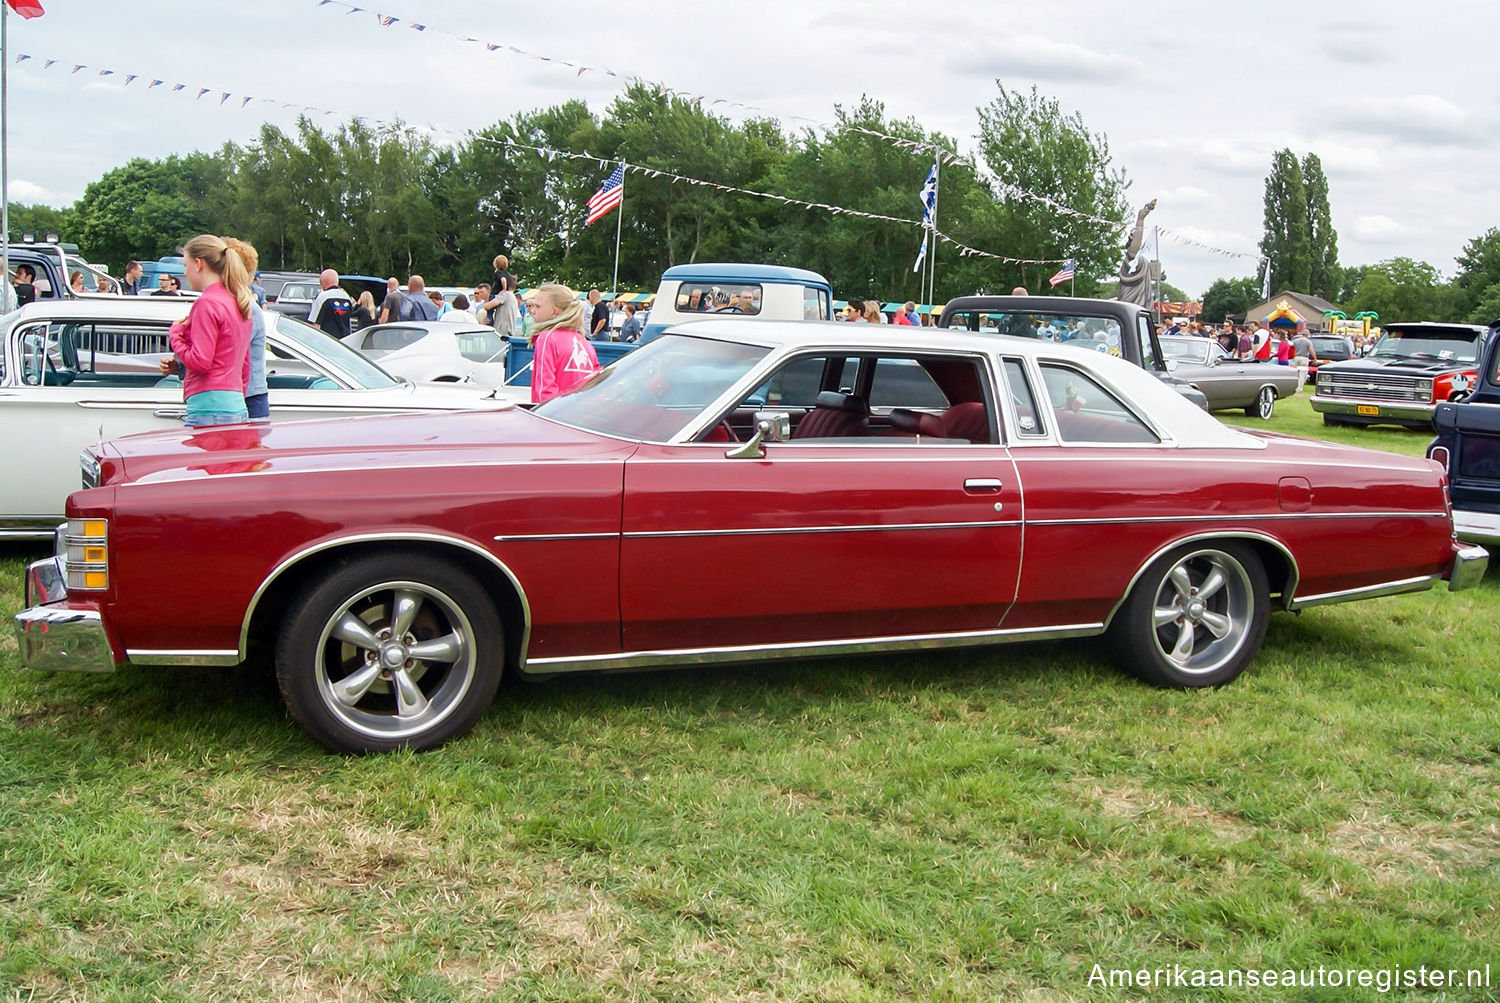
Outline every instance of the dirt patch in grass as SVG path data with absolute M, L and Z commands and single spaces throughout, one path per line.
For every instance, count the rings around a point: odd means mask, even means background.
M 1096 806 L 1109 818 L 1131 821 L 1157 820 L 1177 828 L 1206 827 L 1216 838 L 1227 841 L 1237 841 L 1249 838 L 1254 832 L 1253 827 L 1236 817 L 1210 809 L 1190 799 L 1184 800 L 1163 792 L 1145 790 L 1131 779 L 1118 777 L 1086 782 L 1075 787 L 1079 797 Z
M 1452 870 L 1488 866 L 1500 858 L 1500 826 L 1492 825 L 1479 829 L 1429 822 L 1405 824 L 1375 810 L 1368 808 L 1331 831 L 1329 838 L 1331 851 L 1370 870 L 1383 883 L 1404 883 L 1417 876 L 1448 877 Z

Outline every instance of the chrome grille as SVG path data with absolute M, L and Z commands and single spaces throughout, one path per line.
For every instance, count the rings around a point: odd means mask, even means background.
M 1326 369 L 1320 369 L 1317 378 L 1317 393 L 1322 396 L 1394 401 L 1431 402 L 1431 391 L 1425 387 L 1418 389 L 1419 380 L 1430 387 L 1430 378 L 1396 374 L 1370 373 L 1340 373 Z

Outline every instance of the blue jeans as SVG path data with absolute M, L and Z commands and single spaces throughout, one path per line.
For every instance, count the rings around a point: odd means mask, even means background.
M 262 393 L 245 397 L 247 413 L 250 419 L 264 419 L 269 417 L 269 404 L 268 393 Z

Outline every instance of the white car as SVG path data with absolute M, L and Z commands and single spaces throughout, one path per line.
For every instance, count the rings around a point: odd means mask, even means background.
M 0 317 L 0 470 L 4 471 L 5 490 L 0 493 L 0 539 L 47 539 L 62 519 L 65 498 L 81 484 L 79 454 L 85 445 L 133 433 L 181 426 L 185 412 L 180 381 L 157 373 L 155 361 L 166 355 L 168 326 L 184 316 L 190 304 L 176 297 L 101 297 L 37 302 Z M 402 380 L 313 327 L 270 312 L 275 323 L 267 338 L 267 368 L 272 421 L 416 411 L 495 409 L 529 398 L 529 390 L 497 391 L 478 385 L 418 385 Z
M 349 346 L 396 376 L 417 382 L 467 382 L 489 387 L 504 386 L 508 343 L 492 328 L 481 324 L 440 321 L 395 322 L 366 327 L 341 339 Z

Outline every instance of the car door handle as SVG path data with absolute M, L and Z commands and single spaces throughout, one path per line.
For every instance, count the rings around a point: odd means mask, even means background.
M 185 417 L 186 413 L 185 407 L 181 408 L 163 408 L 154 410 L 153 415 L 158 418 L 167 419 L 181 419 Z
M 969 493 L 995 493 L 1001 491 L 1003 486 L 1002 481 L 996 478 L 969 478 L 964 481 L 964 492 Z

